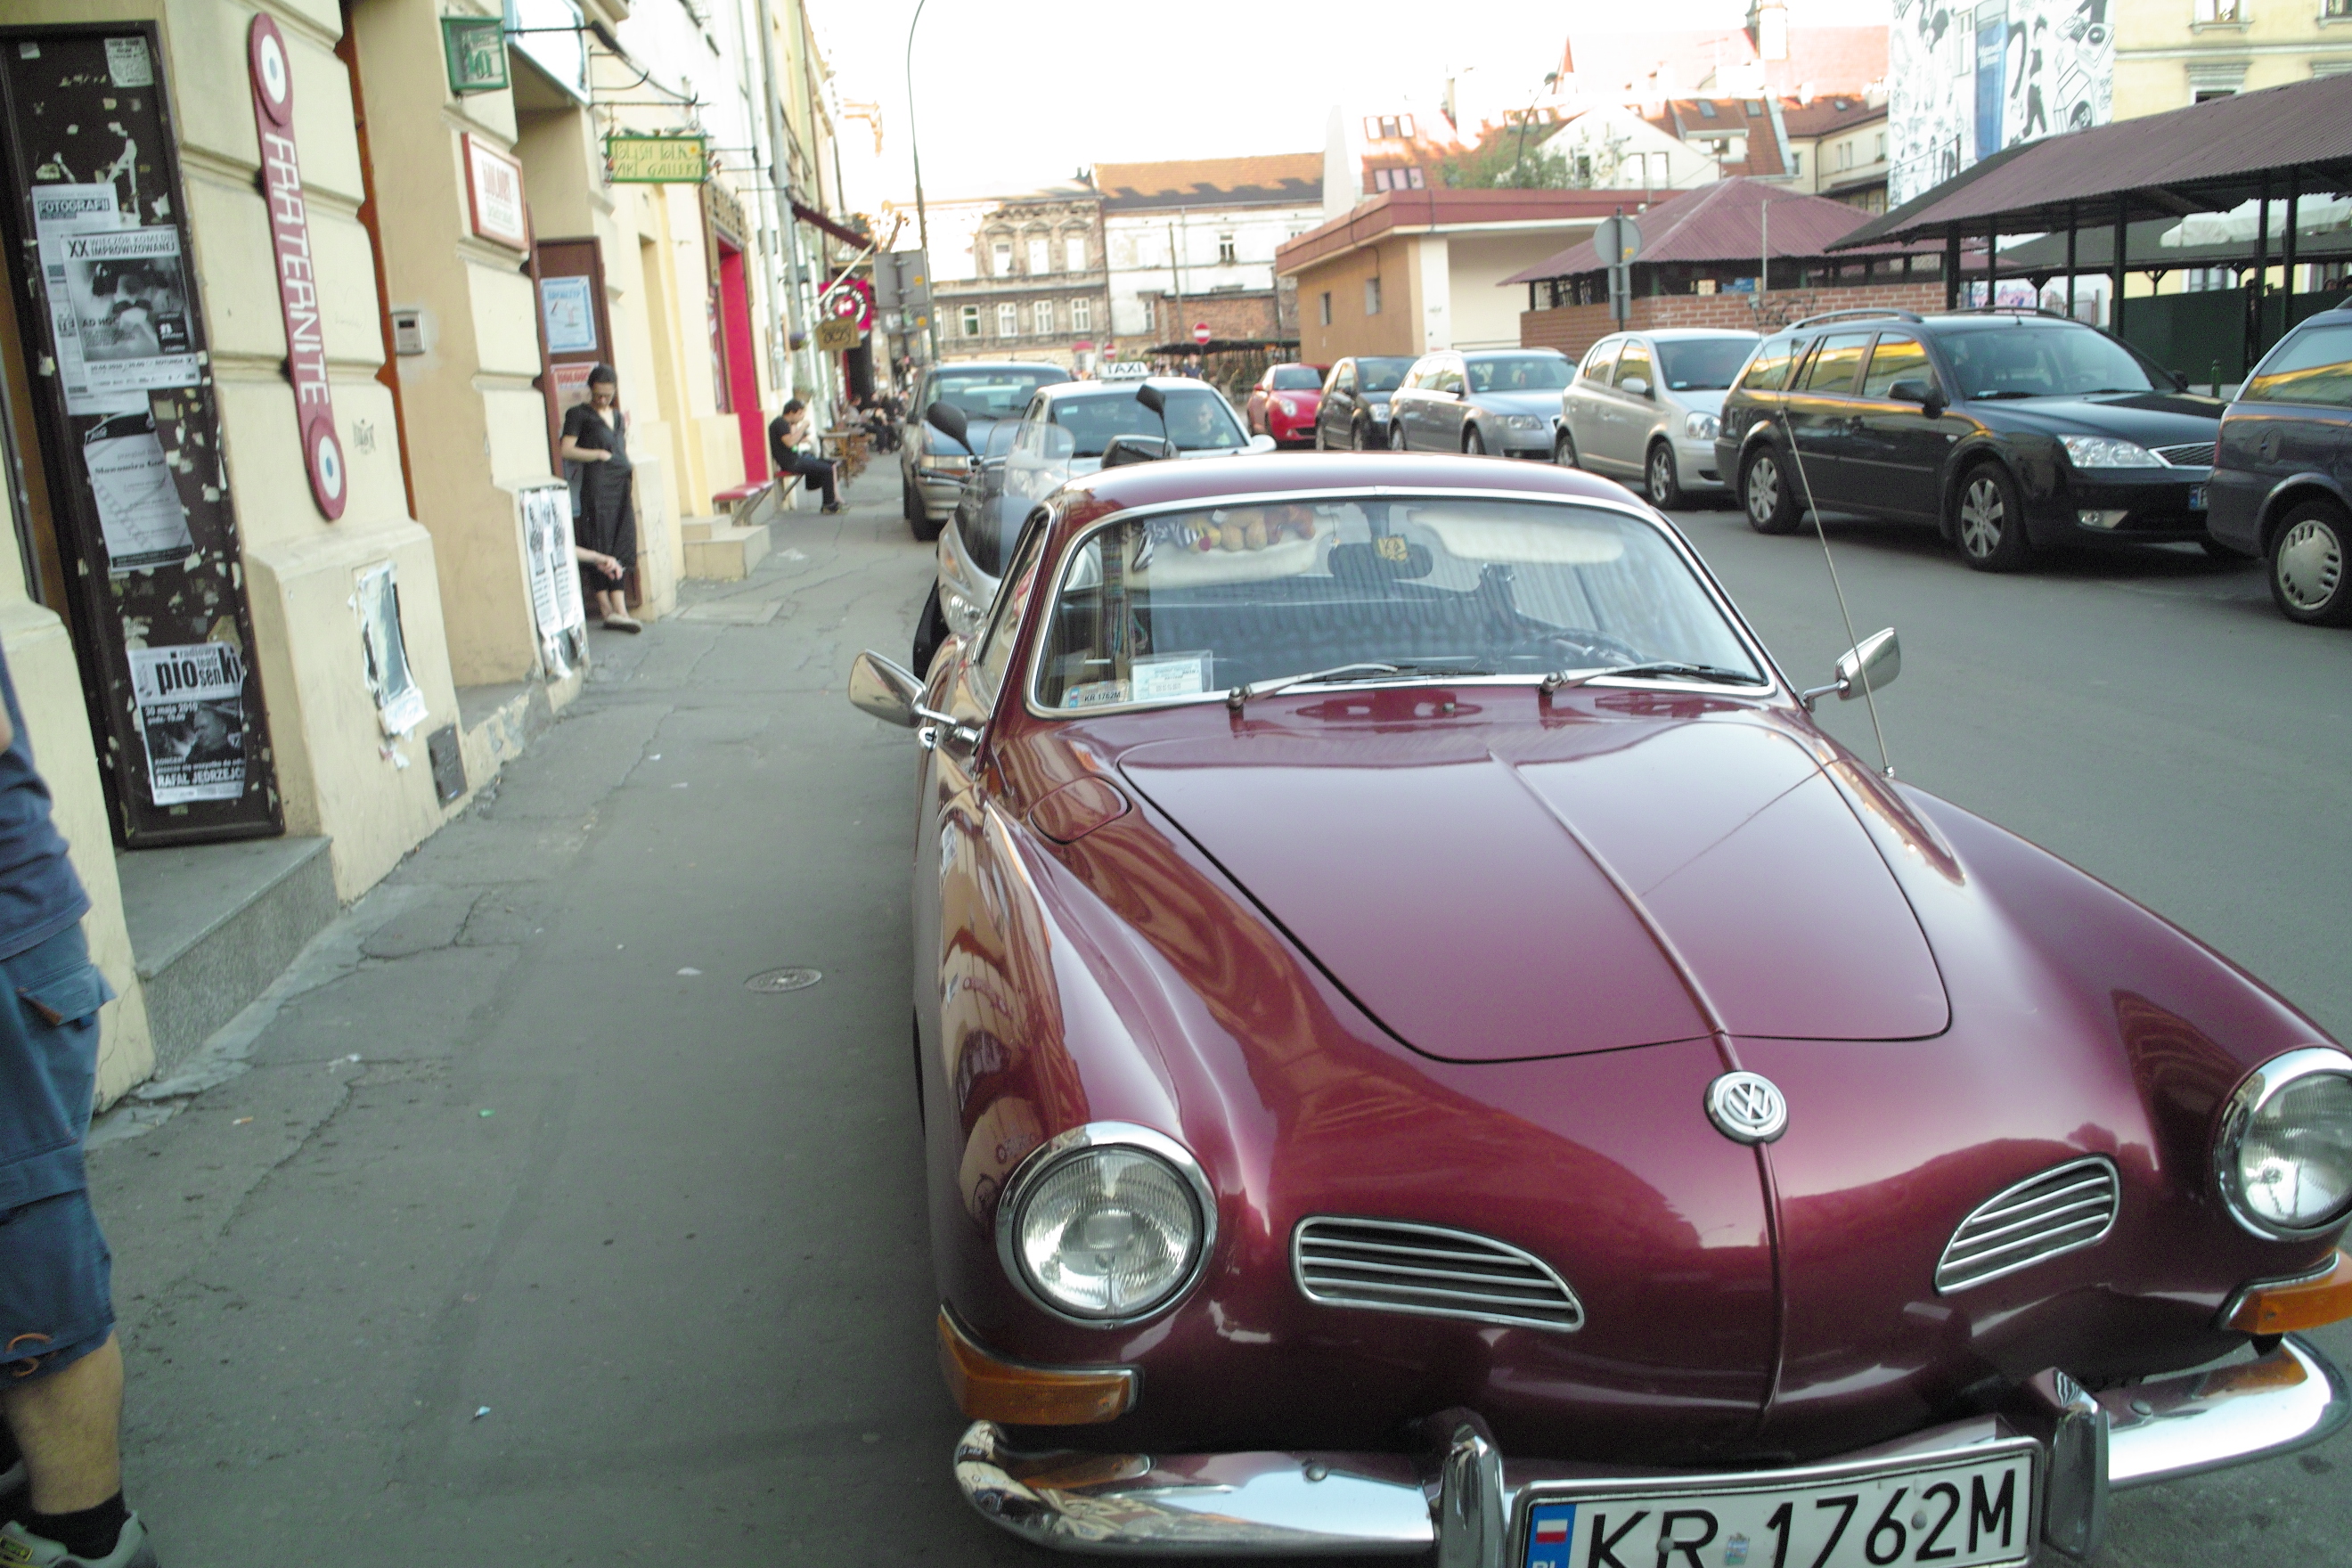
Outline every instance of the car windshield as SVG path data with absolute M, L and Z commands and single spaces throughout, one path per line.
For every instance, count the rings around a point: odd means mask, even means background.
M 1661 341 L 1656 343 L 1664 385 L 1674 391 L 1728 389 L 1756 345 L 1753 337 L 1726 337 L 1717 339 Z
M 1016 416 L 1040 387 L 1069 381 L 1068 374 L 1041 366 L 1035 369 L 946 370 L 936 374 L 929 395 L 931 401 L 945 402 L 975 417 L 1000 418 Z
M 1940 333 L 1936 340 L 1955 374 L 1960 397 L 1969 399 L 2078 395 L 2104 392 L 2141 392 L 2158 389 L 2147 366 L 2126 347 L 2094 329 L 2060 323 L 2043 324 L 2022 322 L 1985 325 Z
M 1591 505 L 1446 497 L 1354 497 L 1192 510 L 1110 523 L 1071 551 L 1049 612 L 1032 689 L 1040 706 L 1058 710 L 1196 698 L 1261 681 L 1368 662 L 1398 668 L 1350 674 L 1393 680 L 1421 675 L 1540 676 L 1661 665 L 1686 667 L 1682 676 L 1763 688 L 1768 682 L 1728 621 L 1659 527 Z
M 1049 418 L 1070 432 L 1076 458 L 1100 458 L 1112 437 L 1122 435 L 1161 435 L 1160 417 L 1137 400 L 1132 389 L 1101 394 L 1064 397 L 1054 402 Z M 1222 395 L 1211 388 L 1164 388 L 1167 435 L 1181 451 L 1228 449 L 1245 446 L 1246 437 Z
M 1395 391 L 1415 361 L 1406 357 L 1360 358 L 1357 363 L 1359 390 L 1365 393 L 1382 393 Z
M 1322 384 L 1322 377 L 1311 368 L 1304 365 L 1287 365 L 1275 369 L 1271 384 L 1273 391 L 1297 391 L 1318 390 Z
M 1470 360 L 1465 366 L 1472 393 L 1561 390 L 1569 384 L 1573 367 L 1565 358 L 1556 354 L 1529 354 Z

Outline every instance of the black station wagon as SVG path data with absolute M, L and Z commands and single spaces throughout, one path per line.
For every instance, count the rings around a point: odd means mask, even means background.
M 1719 471 L 1732 477 L 1751 526 L 1765 533 L 1792 532 L 1811 508 L 1935 524 L 1971 567 L 2016 571 L 2048 546 L 2203 541 L 2221 403 L 2184 392 L 2179 379 L 2104 331 L 2051 312 L 1991 309 L 1922 316 L 1906 311 L 1861 310 L 1809 318 L 1761 342 L 1724 404 L 1716 447 Z

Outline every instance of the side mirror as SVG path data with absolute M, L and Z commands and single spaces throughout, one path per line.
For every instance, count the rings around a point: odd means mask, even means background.
M 1820 697 L 1834 694 L 1842 700 L 1850 700 L 1888 687 L 1899 675 L 1902 660 L 1896 631 L 1890 627 L 1870 636 L 1841 657 L 1833 667 L 1833 683 L 1801 693 L 1800 700 L 1810 712 Z
M 850 674 L 848 694 L 851 704 L 866 713 L 902 727 L 912 728 L 923 721 L 919 704 L 926 688 L 915 675 L 869 649 L 856 656 Z
M 1625 378 L 1617 384 L 1619 390 L 1632 395 L 1646 398 L 1654 397 L 1653 386 L 1645 378 L 1637 375 Z
M 1277 450 L 1277 444 L 1271 436 L 1260 434 L 1252 437 L 1247 444 L 1246 450 L 1257 454 L 1269 453 Z
M 946 433 L 969 448 L 969 426 L 966 415 L 961 408 L 947 403 L 935 401 L 926 409 L 924 416 L 926 422 Z
M 1938 417 L 1948 405 L 1938 385 L 1930 380 L 1906 379 L 1895 382 L 1888 389 L 1887 395 L 1890 400 L 1913 404 L 1920 406 L 1925 416 L 1931 418 Z
M 1107 444 L 1100 466 L 1106 469 L 1133 464 L 1171 458 L 1176 455 L 1176 448 L 1172 443 L 1157 437 L 1129 434 L 1115 437 Z
M 1136 392 L 1136 401 L 1164 420 L 1166 403 L 1165 394 L 1160 389 L 1147 383 L 1139 386 Z

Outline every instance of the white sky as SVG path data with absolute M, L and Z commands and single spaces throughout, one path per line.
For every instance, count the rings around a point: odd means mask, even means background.
M 1641 0 L 1637 6 L 1481 0 L 1353 0 L 1342 6 L 1268 5 L 1267 0 L 1186 0 L 1164 6 L 1127 0 L 928 0 L 913 50 L 927 198 L 1006 195 L 1064 180 L 1091 163 L 1321 150 L 1331 105 L 1370 106 L 1409 98 L 1434 105 L 1451 71 L 1475 67 L 1496 101 L 1526 101 L 1557 64 L 1562 38 L 1633 25 L 1643 29 L 1740 26 L 1747 0 Z M 912 200 L 903 62 L 915 0 L 809 0 L 841 99 L 880 102 L 886 136 L 879 160 L 863 121 L 843 123 L 843 159 L 852 207 L 873 211 L 882 199 Z M 1890 0 L 1789 0 L 1797 26 L 1885 23 Z M 1185 55 L 1170 56 L 1169 41 L 1214 38 Z

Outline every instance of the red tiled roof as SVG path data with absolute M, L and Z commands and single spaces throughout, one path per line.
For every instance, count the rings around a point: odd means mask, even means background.
M 1784 102 L 1781 114 L 1787 132 L 1791 137 L 1812 138 L 1886 119 L 1888 111 L 1885 103 L 1874 106 L 1855 97 L 1846 97 L 1841 109 L 1838 99 L 1818 96 L 1801 108 Z
M 1857 207 L 1820 197 L 1789 193 L 1763 181 L 1727 179 L 1659 202 L 1636 216 L 1644 241 L 1636 263 L 1755 261 L 1763 238 L 1762 209 L 1769 201 L 1770 253 L 1779 258 L 1824 256 L 1829 247 L 1870 221 L 1874 216 Z M 1601 271 L 1604 264 L 1589 239 L 1503 280 L 1508 285 Z
M 1610 189 L 1535 190 L 1434 187 L 1386 193 L 1277 247 L 1276 272 L 1286 277 L 1323 258 L 1359 247 L 1391 232 L 1421 233 L 1475 226 L 1517 225 L 1535 227 L 1594 223 L 1627 202 L 1628 192 Z
M 1320 203 L 1324 157 L 1319 152 L 1229 158 L 1097 164 L 1094 180 L 1108 205 L 1113 208 L 1206 204 L 1219 200 L 1263 202 L 1290 198 Z

